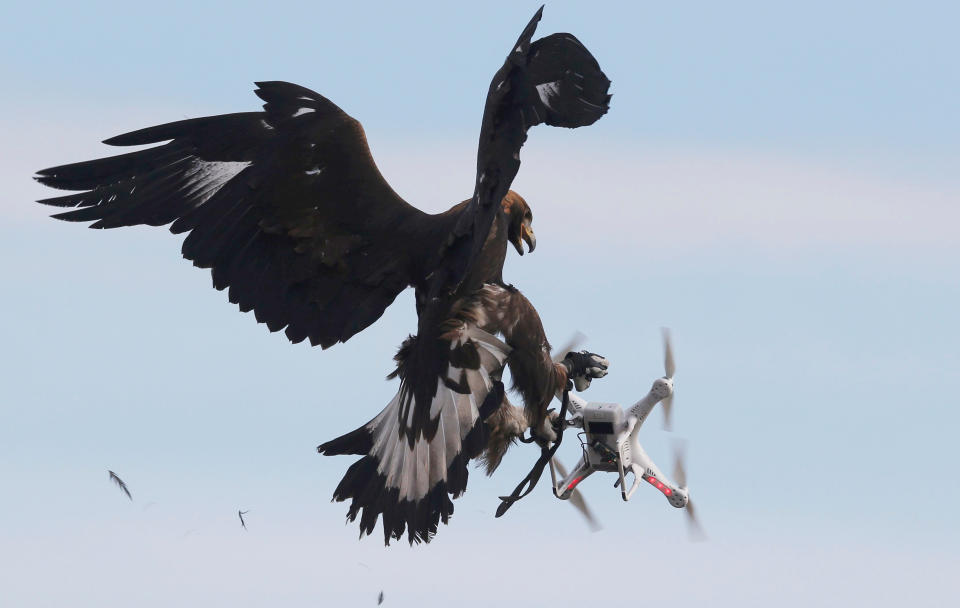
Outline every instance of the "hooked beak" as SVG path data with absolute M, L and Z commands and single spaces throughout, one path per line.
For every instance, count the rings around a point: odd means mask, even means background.
M 536 246 L 536 238 L 534 232 L 530 226 L 529 222 L 525 221 L 522 225 L 521 230 L 521 239 L 527 243 L 529 252 L 533 252 Z M 511 242 L 517 251 L 521 256 L 524 255 L 523 246 L 520 237 Z

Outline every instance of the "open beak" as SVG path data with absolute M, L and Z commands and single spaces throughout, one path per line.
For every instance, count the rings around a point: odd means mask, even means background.
M 521 230 L 521 238 L 517 238 L 511 242 L 517 251 L 521 256 L 524 255 L 524 251 L 521 239 L 527 243 L 529 252 L 535 251 L 536 243 L 536 238 L 534 233 L 528 222 L 525 221 L 522 225 Z
M 533 252 L 536 246 L 536 238 L 534 232 L 528 223 L 525 222 L 522 228 L 523 238 L 526 242 L 528 246 L 528 251 Z

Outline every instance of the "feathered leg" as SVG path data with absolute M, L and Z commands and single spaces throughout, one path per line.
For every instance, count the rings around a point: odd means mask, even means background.
M 488 331 L 501 333 L 512 350 L 507 360 L 513 380 L 513 389 L 519 392 L 523 399 L 527 426 L 537 430 L 541 434 L 552 434 L 546 422 L 548 404 L 567 382 L 567 368 L 562 364 L 555 364 L 550 357 L 551 348 L 545 334 L 539 315 L 531 303 L 517 289 L 488 283 L 480 292 L 481 300 L 486 317 L 482 327 Z
M 486 474 L 490 475 L 496 470 L 507 450 L 529 427 L 524 410 L 513 405 L 505 395 L 500 406 L 486 421 L 489 432 L 488 442 L 484 452 L 479 459 L 484 466 Z

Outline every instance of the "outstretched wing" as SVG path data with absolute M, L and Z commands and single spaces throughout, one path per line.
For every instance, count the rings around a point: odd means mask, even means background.
M 264 111 L 197 118 L 143 129 L 106 140 L 106 144 L 123 146 L 164 143 L 138 152 L 38 171 L 38 182 L 57 188 L 82 192 L 39 202 L 72 209 L 54 216 L 69 221 L 93 221 L 92 228 L 170 224 L 172 233 L 188 233 L 181 252 L 197 266 L 212 269 L 214 287 L 229 290 L 229 299 L 274 331 L 284 329 L 293 343 L 306 339 L 325 348 L 349 338 L 375 321 L 403 288 L 422 278 L 449 230 L 443 215 L 429 216 L 406 203 L 388 186 L 372 159 L 361 124 L 324 97 L 305 88 L 285 82 L 261 82 L 255 93 L 265 101 Z
M 592 125 L 609 110 L 609 81 L 590 52 L 572 34 L 558 33 L 530 42 L 542 15 L 542 6 L 526 26 L 503 65 L 492 79 L 485 104 L 479 140 L 475 189 L 471 200 L 459 217 L 448 239 L 444 255 L 444 266 L 430 287 L 433 296 L 455 291 L 469 272 L 483 245 L 500 205 L 519 169 L 519 152 L 527 137 L 528 128 L 541 124 L 571 128 Z

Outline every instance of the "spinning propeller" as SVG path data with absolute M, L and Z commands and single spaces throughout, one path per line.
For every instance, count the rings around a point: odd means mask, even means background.
M 671 389 L 670 394 L 662 400 L 661 404 L 663 409 L 664 419 L 664 429 L 668 431 L 672 431 L 671 416 L 673 401 L 672 379 L 676 368 L 673 353 L 669 329 L 663 328 L 664 355 L 665 379 L 670 381 Z
M 559 363 L 565 356 L 569 352 L 577 350 L 587 341 L 588 337 L 578 330 L 567 340 L 561 348 L 554 348 L 552 352 L 552 361 L 555 363 Z
M 674 478 L 679 486 L 685 490 L 687 487 L 687 481 L 685 463 L 686 443 L 682 441 L 674 441 L 674 455 L 675 459 L 674 470 Z M 688 498 L 685 510 L 687 515 L 688 529 L 691 539 L 695 541 L 701 541 L 706 539 L 705 533 L 697 518 L 692 500 Z
M 603 527 L 596 519 L 587 505 L 582 493 L 575 489 L 569 499 L 570 503 L 585 517 L 592 532 L 600 531 Z M 554 458 L 553 463 L 562 478 L 566 478 L 568 474 L 566 468 L 562 465 L 558 459 Z

